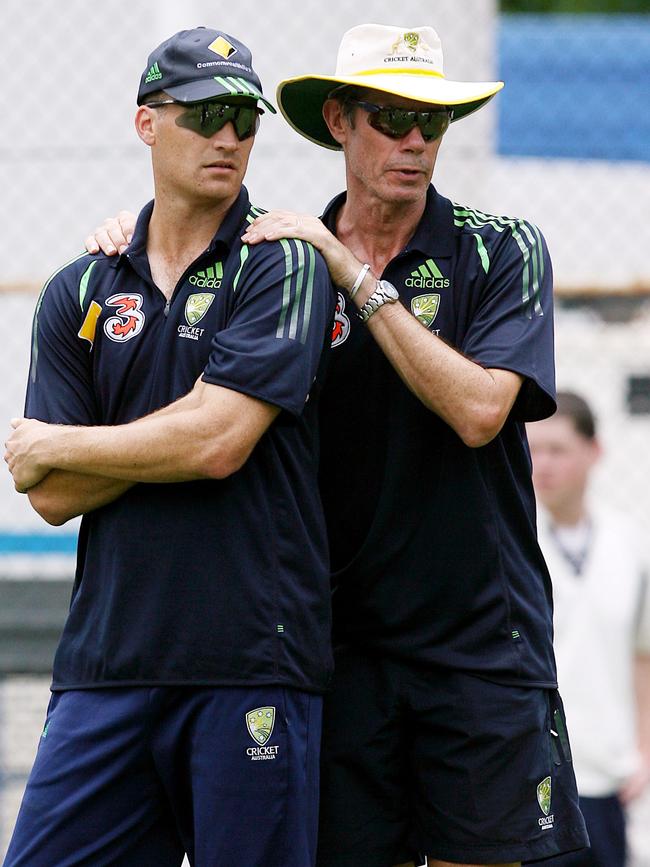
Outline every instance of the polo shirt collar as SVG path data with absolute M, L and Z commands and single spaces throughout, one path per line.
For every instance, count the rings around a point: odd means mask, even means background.
M 226 214 L 220 226 L 205 252 L 211 252 L 220 247 L 230 250 L 239 239 L 242 233 L 242 225 L 250 208 L 250 202 L 247 190 L 243 185 L 237 198 Z M 114 268 L 128 256 L 136 259 L 142 256 L 146 256 L 146 246 L 148 229 L 154 206 L 154 200 L 152 200 L 143 207 L 138 216 L 131 243 L 120 256 L 112 258 L 109 264 Z
M 453 205 L 451 201 L 438 194 L 433 185 L 430 185 L 427 191 L 425 209 L 414 234 L 403 252 L 418 251 L 430 256 L 449 257 L 453 255 L 454 245 L 454 226 Z M 335 232 L 337 214 L 346 201 L 347 194 L 343 192 L 330 201 L 326 207 L 321 219 L 330 231 Z

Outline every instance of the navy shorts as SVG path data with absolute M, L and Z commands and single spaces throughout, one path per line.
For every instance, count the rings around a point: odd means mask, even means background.
M 504 686 L 464 672 L 416 667 L 340 648 L 335 655 L 334 691 L 325 698 L 321 774 L 321 810 L 318 858 L 319 867 L 382 867 L 418 859 L 418 854 L 458 863 L 485 864 L 534 860 L 586 846 L 588 842 L 578 800 L 561 702 L 555 690 Z
M 186 851 L 192 865 L 203 867 L 239 867 L 244 864 L 283 867 L 310 867 L 315 861 L 318 803 L 318 771 L 322 698 L 296 690 L 273 686 L 254 688 L 205 687 L 115 688 L 57 692 L 53 696 L 4 867 L 50 867 L 119 865 L 123 867 L 179 867 Z

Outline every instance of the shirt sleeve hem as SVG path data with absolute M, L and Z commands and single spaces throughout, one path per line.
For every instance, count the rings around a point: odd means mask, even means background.
M 267 404 L 277 407 L 282 410 L 285 410 L 296 417 L 301 416 L 304 408 L 304 404 L 299 406 L 297 404 L 275 398 L 261 393 L 241 383 L 211 376 L 202 375 L 201 379 L 206 383 L 223 387 L 246 395 L 262 401 Z

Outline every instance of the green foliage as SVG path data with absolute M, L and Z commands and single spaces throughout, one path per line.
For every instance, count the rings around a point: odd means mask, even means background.
M 650 0 L 500 0 L 500 11 L 506 13 L 559 14 L 650 14 Z

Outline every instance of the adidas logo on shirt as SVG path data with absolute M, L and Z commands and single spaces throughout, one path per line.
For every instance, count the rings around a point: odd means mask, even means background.
M 433 259 L 429 259 L 410 274 L 412 275 L 405 280 L 405 285 L 408 287 L 422 289 L 438 289 L 449 288 L 450 284 L 450 278 L 444 277 Z

